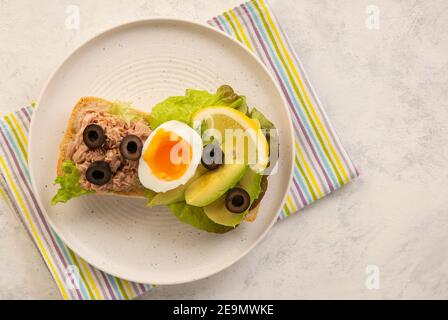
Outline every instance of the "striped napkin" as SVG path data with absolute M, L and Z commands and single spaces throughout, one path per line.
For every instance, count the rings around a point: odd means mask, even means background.
M 278 82 L 290 108 L 295 132 L 295 166 L 292 187 L 288 194 L 280 214 L 281 219 L 286 217 L 347 183 L 358 175 L 358 171 L 348 156 L 333 129 L 300 61 L 280 25 L 272 10 L 264 0 L 254 0 L 243 4 L 209 21 L 210 24 L 235 38 L 258 56 L 267 67 Z
M 311 84 L 301 64 L 268 4 L 263 0 L 253 0 L 210 20 L 209 24 L 232 36 L 257 55 L 268 68 L 278 82 L 290 107 L 295 133 L 295 166 L 292 186 L 280 213 L 282 219 L 347 183 L 359 174 L 337 137 Z M 0 192 L 21 221 L 40 252 L 59 288 L 64 299 L 131 299 L 151 289 L 152 285 L 135 283 L 114 277 L 91 266 L 65 245 L 48 224 L 32 190 L 27 159 L 28 131 L 33 111 L 33 107 L 25 107 L 0 119 Z

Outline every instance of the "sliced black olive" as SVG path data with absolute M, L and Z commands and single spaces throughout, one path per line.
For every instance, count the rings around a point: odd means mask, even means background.
M 251 210 L 257 207 L 261 201 L 265 194 L 268 186 L 268 175 L 263 175 L 261 182 L 261 191 L 257 199 L 255 199 L 255 200 L 250 207 L 250 211 Z
M 86 127 L 83 132 L 83 140 L 86 145 L 91 149 L 95 149 L 100 147 L 104 144 L 105 140 L 105 135 L 104 131 L 101 126 L 94 124 L 93 124 L 86 126 Z
M 112 173 L 110 167 L 108 163 L 104 161 L 97 161 L 92 163 L 89 167 L 86 172 L 86 179 L 91 183 L 99 186 L 103 185 L 107 183 L 111 180 L 112 176 Z
M 226 196 L 225 203 L 226 207 L 230 212 L 239 214 L 245 211 L 249 208 L 250 204 L 250 196 L 247 191 L 241 188 L 236 187 L 229 190 Z
M 201 162 L 204 167 L 209 170 L 215 170 L 220 167 L 223 163 L 224 155 L 220 146 L 214 143 L 212 143 L 207 145 L 203 148 L 202 159 L 201 157 Z
M 129 135 L 124 138 L 123 139 L 120 144 L 120 150 L 121 154 L 125 159 L 132 160 L 138 160 L 140 157 L 142 152 L 143 144 L 140 138 L 134 135 Z

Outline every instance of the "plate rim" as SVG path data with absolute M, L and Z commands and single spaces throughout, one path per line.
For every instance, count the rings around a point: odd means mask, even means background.
M 117 274 L 97 265 L 90 255 L 81 254 L 76 250 L 66 241 L 65 237 L 50 217 L 42 203 L 41 198 L 38 193 L 33 172 L 33 157 L 30 151 L 33 144 L 33 137 L 32 133 L 35 125 L 35 113 L 40 106 L 41 101 L 53 79 L 70 58 L 80 51 L 89 44 L 98 38 L 112 32 L 130 27 L 134 25 L 154 23 L 172 23 L 176 24 L 180 23 L 200 28 L 204 28 L 218 36 L 223 37 L 231 41 L 249 54 L 254 60 L 264 71 L 276 89 L 283 103 L 283 108 L 286 110 L 288 121 L 287 127 L 291 141 L 294 141 L 294 131 L 292 121 L 291 113 L 286 100 L 276 80 L 263 63 L 255 54 L 242 44 L 224 32 L 204 23 L 187 19 L 168 17 L 153 17 L 149 18 L 135 19 L 114 25 L 94 34 L 86 40 L 82 42 L 67 54 L 52 72 L 42 88 L 37 99 L 29 129 L 29 142 L 27 150 L 29 155 L 29 161 L 28 161 L 32 191 L 37 195 L 36 200 L 50 226 L 56 234 L 63 242 L 67 246 L 88 263 L 99 270 L 115 277 L 129 281 L 145 284 L 160 285 L 174 285 L 192 282 L 212 276 L 228 268 L 240 260 L 256 247 L 267 234 L 278 219 L 280 213 L 281 205 L 280 205 L 268 226 L 247 249 L 243 251 L 228 262 L 211 271 L 198 276 L 191 276 L 188 280 L 168 281 L 160 281 L 148 279 L 143 279 L 129 275 L 123 275 Z M 289 179 L 286 190 L 289 190 L 291 186 L 294 164 L 294 148 L 291 148 L 290 157 Z M 281 200 L 282 204 L 285 200 L 287 195 L 286 191 Z

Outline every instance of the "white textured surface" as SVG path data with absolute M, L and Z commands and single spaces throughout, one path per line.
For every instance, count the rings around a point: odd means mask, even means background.
M 446 32 L 448 5 L 447 1 L 359 1 L 303 0 L 289 1 L 271 0 L 272 5 L 300 55 L 337 131 L 353 159 L 361 169 L 362 177 L 352 184 L 307 208 L 300 214 L 278 224 L 258 247 L 236 265 L 208 279 L 184 285 L 159 287 L 145 297 L 150 299 L 173 298 L 448 298 L 448 164 L 448 36 Z M 203 21 L 240 1 L 119 1 L 115 0 L 81 1 L 24 1 L 0 0 L 0 113 L 10 112 L 36 98 L 44 82 L 63 57 L 84 40 L 101 30 L 126 20 L 156 15 L 182 16 Z M 36 250 L 18 221 L 0 200 L 0 298 L 59 298 L 58 291 Z M 68 4 L 78 4 L 81 10 L 81 29 L 77 31 L 67 30 L 64 25 L 65 9 Z M 366 265 L 378 265 L 381 273 L 380 290 L 368 290 L 365 285 Z M 366 6 L 375 4 L 380 10 L 380 30 L 370 30 L 365 27 Z

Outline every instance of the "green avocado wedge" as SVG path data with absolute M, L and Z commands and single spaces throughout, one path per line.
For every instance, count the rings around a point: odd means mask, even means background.
M 168 205 L 179 202 L 185 201 L 185 191 L 188 187 L 190 185 L 198 178 L 208 170 L 203 166 L 199 165 L 195 173 L 191 179 L 185 184 L 179 186 L 174 189 L 162 193 L 158 193 L 148 201 L 147 206 L 151 207 L 161 205 Z
M 207 206 L 203 208 L 205 213 L 209 219 L 218 224 L 223 226 L 234 227 L 240 224 L 248 211 L 238 214 L 231 212 L 226 208 L 225 201 L 226 195 L 223 195 L 217 200 Z
M 226 206 L 225 202 L 226 194 L 225 194 L 219 198 L 219 199 L 208 205 L 204 207 L 204 211 L 208 218 L 214 222 L 221 225 L 230 227 L 234 227 L 241 223 L 248 211 L 238 214 L 229 211 Z M 262 175 L 259 174 L 249 169 L 245 173 L 244 175 L 238 183 L 238 186 L 242 188 L 248 192 L 251 198 L 251 203 L 258 197 L 261 191 L 261 186 Z
M 184 201 L 185 197 L 185 193 L 186 185 L 180 185 L 174 189 L 161 193 L 157 193 L 149 202 L 148 200 L 147 206 L 151 207 L 155 206 L 172 204 L 178 202 Z
M 185 200 L 187 204 L 199 207 L 204 207 L 215 201 L 227 192 L 231 188 L 235 186 L 240 180 L 248 169 L 248 165 L 244 163 L 236 163 L 234 164 L 225 164 L 217 169 L 206 173 L 194 181 L 187 188 L 185 192 Z

